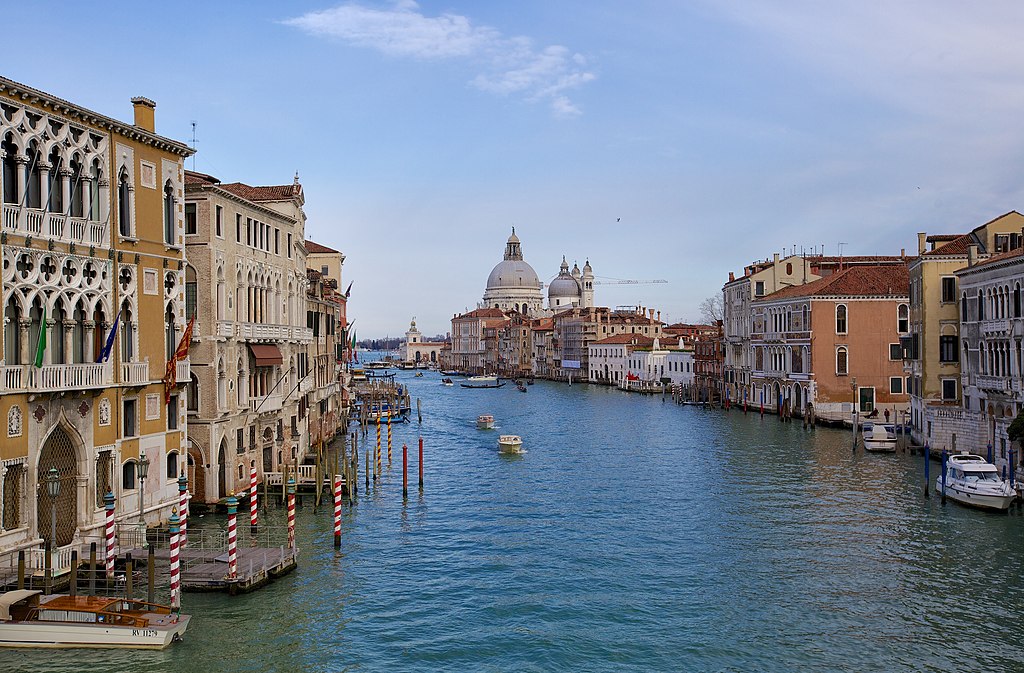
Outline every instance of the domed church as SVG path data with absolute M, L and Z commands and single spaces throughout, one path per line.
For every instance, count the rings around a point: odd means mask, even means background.
M 593 306 L 593 272 L 588 260 L 581 271 L 575 263 L 571 272 L 564 256 L 559 274 L 548 287 L 548 311 L 544 307 L 543 285 L 533 268 L 523 258 L 521 243 L 513 228 L 506 244 L 504 259 L 495 266 L 489 275 L 482 303 L 483 307 L 500 309 L 504 311 L 515 310 L 527 316 L 537 317 L 574 307 L 588 308 Z
M 526 315 L 535 315 L 543 311 L 543 299 L 542 284 L 533 268 L 523 258 L 520 241 L 513 230 L 506 244 L 504 259 L 495 266 L 489 275 L 483 299 L 484 306 L 488 308 L 498 308 L 504 311 L 514 310 Z

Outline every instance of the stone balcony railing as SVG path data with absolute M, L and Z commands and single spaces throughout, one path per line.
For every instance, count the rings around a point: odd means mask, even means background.
M 149 371 L 149 362 L 135 362 L 133 363 L 123 363 L 120 365 L 121 369 L 121 382 L 130 385 L 146 385 L 150 382 Z
M 217 320 L 216 335 L 219 337 L 223 337 L 230 338 L 234 336 L 235 331 L 234 326 L 234 322 L 229 320 Z
M 112 367 L 108 364 L 103 363 L 47 365 L 39 368 L 27 365 L 29 390 L 40 392 L 49 392 L 103 388 L 109 386 L 112 382 Z
M 176 362 L 176 382 L 180 384 L 189 382 L 191 377 L 190 366 L 190 360 L 186 358 Z
M 250 407 L 253 412 L 265 413 L 279 411 L 283 405 L 283 396 L 280 394 L 270 394 L 272 395 L 254 397 L 250 398 Z
M 1007 377 L 983 375 L 978 375 L 976 384 L 978 388 L 985 390 L 1000 391 L 1009 391 L 1009 380 Z
M 980 323 L 981 332 L 986 335 L 995 334 L 1004 334 L 1009 332 L 1010 326 L 1010 321 L 1007 319 L 997 319 L 995 320 L 987 320 Z
M 67 217 L 62 213 L 55 213 L 25 207 L 15 204 L 3 204 L 3 230 L 8 233 L 18 234 L 83 245 L 109 246 L 108 231 L 107 224 L 80 218 Z

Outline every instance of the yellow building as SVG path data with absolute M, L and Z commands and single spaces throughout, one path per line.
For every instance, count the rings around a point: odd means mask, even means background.
M 961 373 L 960 302 L 962 298 L 955 272 L 967 266 L 971 255 L 978 261 L 1021 246 L 1024 241 L 1024 216 L 1015 211 L 1010 211 L 964 234 L 927 235 L 923 232 L 918 234 L 919 257 L 910 264 L 910 336 L 904 342 L 905 369 L 909 376 L 912 436 L 919 443 L 930 442 L 932 446 L 951 446 L 952 440 L 944 419 L 957 414 L 962 402 Z
M 0 77 L 0 190 L 3 196 L 2 253 L 3 259 L 4 351 L 0 383 L 0 553 L 28 547 L 33 563 L 42 556 L 35 548 L 54 538 L 60 566 L 75 544 L 100 540 L 104 518 L 103 495 L 112 490 L 123 535 L 139 528 L 140 516 L 152 525 L 168 517 L 175 499 L 185 440 L 183 388 L 175 385 L 169 404 L 165 404 L 163 379 L 168 360 L 185 330 L 183 262 L 183 159 L 192 153 L 186 145 L 155 134 L 153 101 L 134 98 L 134 124 L 121 122 L 12 81 Z M 48 494 L 47 477 L 54 469 L 60 489 L 55 499 Z M 178 382 L 189 380 L 187 360 L 175 368 Z

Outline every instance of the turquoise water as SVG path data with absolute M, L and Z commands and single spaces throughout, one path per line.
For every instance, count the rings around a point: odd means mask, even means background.
M 300 567 L 296 572 L 251 596 L 185 595 L 185 611 L 195 615 L 185 641 L 163 652 L 0 652 L 0 671 L 91 671 L 943 671 L 1024 669 L 1024 584 L 1021 580 L 1024 516 L 985 514 L 924 497 L 921 457 L 851 453 L 849 432 L 779 423 L 773 416 L 704 410 L 594 386 L 539 382 L 522 395 L 511 385 L 494 391 L 441 387 L 438 374 L 399 374 L 423 404 L 424 424 L 395 425 L 394 464 L 379 487 L 345 510 L 342 551 L 333 550 L 330 513 L 307 506 L 298 512 Z M 525 454 L 499 456 L 495 443 L 501 431 L 523 436 Z M 426 491 L 416 489 L 415 445 L 420 432 L 426 441 Z M 410 498 L 402 502 L 401 443 L 410 446 Z M 479 432 L 474 418 L 493 412 L 499 429 Z

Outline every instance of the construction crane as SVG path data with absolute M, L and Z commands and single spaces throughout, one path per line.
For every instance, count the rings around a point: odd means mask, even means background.
M 597 280 L 593 281 L 593 285 L 605 285 L 628 284 L 632 285 L 639 284 L 665 284 L 669 281 L 661 279 L 647 280 L 625 279 L 609 279 L 607 280 Z

